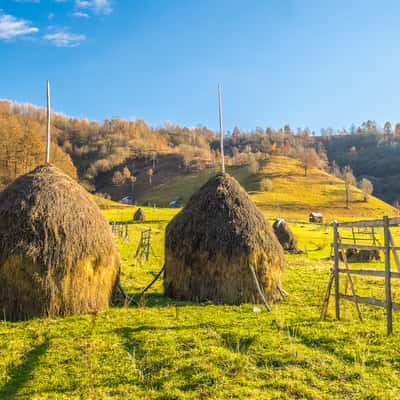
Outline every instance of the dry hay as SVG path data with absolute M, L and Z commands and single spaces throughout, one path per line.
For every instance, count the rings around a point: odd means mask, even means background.
M 288 252 L 293 253 L 301 253 L 298 247 L 296 238 L 293 233 L 284 219 L 278 218 L 273 224 L 273 229 L 276 236 L 283 249 Z
M 39 166 L 31 172 L 18 178 L 0 194 L 0 314 L 11 320 L 19 320 L 39 316 L 55 316 L 102 311 L 107 308 L 119 275 L 119 255 L 114 243 L 110 227 L 95 203 L 85 190 L 68 176 L 53 166 Z
M 139 221 L 144 222 L 146 218 L 145 219 L 145 214 L 143 210 L 140 208 L 138 208 L 134 214 L 134 218 L 133 216 L 134 221 Z
M 364 249 L 360 250 L 356 249 L 347 249 L 346 252 L 346 259 L 350 262 L 368 262 L 376 260 L 376 261 L 380 261 L 380 255 L 379 250 L 368 250 Z
M 268 302 L 281 300 L 280 284 L 284 258 L 283 251 L 269 224 L 245 191 L 235 179 L 226 174 L 218 174 L 212 178 L 192 196 L 188 203 L 167 226 L 165 248 L 165 267 L 164 286 L 166 295 L 176 299 L 196 301 L 211 301 L 215 303 L 233 304 L 259 301 L 249 265 L 253 265 L 259 282 L 265 293 Z

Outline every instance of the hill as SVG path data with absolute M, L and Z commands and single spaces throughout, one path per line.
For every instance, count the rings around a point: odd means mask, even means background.
M 353 185 L 350 190 L 350 206 L 347 210 L 345 203 L 345 186 L 343 181 L 319 169 L 310 169 L 306 177 L 300 161 L 282 156 L 273 156 L 265 164 L 257 174 L 251 173 L 248 167 L 228 167 L 228 172 L 238 179 L 250 194 L 252 198 L 265 214 L 270 218 L 274 218 L 278 216 L 291 220 L 307 221 L 309 213 L 313 211 L 323 212 L 326 223 L 335 219 L 339 220 L 376 218 L 386 215 L 397 215 L 398 210 L 374 196 L 370 196 L 367 202 L 364 202 L 362 192 Z M 149 189 L 138 194 L 138 200 L 143 203 L 148 202 L 164 206 L 172 200 L 180 198 L 185 203 L 192 193 L 204 183 L 216 170 L 209 168 L 197 173 L 174 177 L 165 183 L 153 186 Z M 269 192 L 258 191 L 259 182 L 266 177 L 272 181 L 273 189 Z
M 373 182 L 376 196 L 383 199 L 388 202 L 393 203 L 400 200 L 400 176 L 399 172 L 400 164 L 400 136 L 386 135 L 376 133 L 363 133 L 333 136 L 329 138 L 320 138 L 326 149 L 329 160 L 334 161 L 340 166 L 350 165 L 357 177 L 366 177 Z

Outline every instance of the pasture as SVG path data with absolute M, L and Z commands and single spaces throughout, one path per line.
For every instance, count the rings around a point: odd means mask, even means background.
M 283 287 L 289 294 L 286 300 L 273 306 L 272 312 L 254 312 L 253 305 L 223 306 L 173 301 L 163 296 L 162 281 L 157 281 L 139 306 L 117 306 L 97 315 L 74 316 L 61 319 L 37 319 L 19 323 L 0 322 L 0 399 L 223 399 L 394 399 L 400 397 L 400 343 L 398 312 L 394 313 L 394 336 L 386 337 L 384 310 L 362 305 L 365 322 L 359 323 L 353 303 L 342 303 L 342 322 L 334 321 L 332 300 L 327 321 L 320 321 L 320 310 L 332 262 L 327 259 L 330 251 L 331 229 L 323 226 L 299 222 L 290 224 L 306 254 L 286 256 L 286 266 L 283 277 Z M 138 294 L 163 266 L 163 245 L 165 226 L 178 210 L 145 208 L 147 222 L 129 224 L 129 241 L 116 238 L 122 261 L 122 282 L 126 290 L 138 300 Z M 153 229 L 152 249 L 149 262 L 140 262 L 134 258 L 141 231 L 145 226 Z M 358 292 L 383 298 L 383 282 L 378 278 L 358 277 L 355 281 Z M 131 221 L 134 208 L 104 210 L 107 220 Z M 374 263 L 373 268 L 383 268 L 381 263 Z M 395 285 L 395 298 L 399 291 Z

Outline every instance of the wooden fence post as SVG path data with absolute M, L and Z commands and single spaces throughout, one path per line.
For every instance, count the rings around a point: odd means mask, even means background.
M 385 215 L 383 219 L 384 227 L 384 236 L 385 258 L 385 287 L 386 303 L 387 325 L 387 334 L 390 335 L 392 334 L 392 304 L 391 283 L 391 279 L 390 256 L 390 250 L 391 242 L 390 237 L 389 218 Z
M 335 220 L 333 223 L 333 238 L 334 244 L 333 242 L 334 248 L 334 270 L 335 292 L 335 307 L 336 319 L 340 321 L 340 305 L 339 301 L 340 297 L 339 290 L 339 249 L 338 247 L 339 243 L 338 228 L 338 224 Z

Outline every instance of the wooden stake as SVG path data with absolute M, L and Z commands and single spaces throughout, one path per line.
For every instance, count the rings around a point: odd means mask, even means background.
M 332 271 L 329 278 L 327 289 L 325 295 L 321 312 L 321 320 L 325 320 L 328 308 L 332 285 L 334 280 L 334 275 L 333 271 Z
M 390 335 L 392 334 L 392 306 L 391 283 L 391 279 L 390 256 L 390 240 L 389 219 L 386 215 L 383 219 L 384 225 L 384 235 L 385 257 L 385 292 L 386 302 L 387 328 L 387 334 Z
M 345 270 L 348 277 L 348 282 L 349 282 L 352 293 L 352 295 L 355 300 L 356 309 L 359 317 L 360 321 L 363 322 L 363 320 L 359 303 L 357 302 L 357 298 L 354 285 L 353 280 L 349 271 L 347 256 L 345 251 L 342 252 L 342 253 L 345 266 Z
M 222 119 L 222 106 L 221 91 L 220 84 L 218 84 L 218 94 L 219 114 L 219 120 L 220 138 L 220 142 L 221 162 L 221 169 L 222 173 L 225 173 L 224 151 L 224 137 Z
M 391 245 L 394 257 L 394 258 L 398 272 L 400 272 L 400 261 L 399 256 L 395 247 L 396 247 L 393 237 L 393 236 L 390 230 L 389 231 L 390 241 L 390 245 Z
M 338 231 L 338 223 L 334 220 L 333 224 L 334 258 L 334 272 L 335 294 L 335 309 L 336 319 L 340 321 L 340 305 L 339 300 L 340 302 L 339 289 L 339 264 Z
M 264 304 L 265 308 L 269 311 L 271 311 L 271 308 L 267 302 L 265 298 L 265 296 L 259 283 L 254 268 L 251 264 L 249 264 L 249 268 L 250 268 L 255 285 L 259 295 L 261 299 Z
M 47 79 L 47 122 L 46 143 L 46 154 L 45 163 L 49 165 L 50 159 L 50 154 L 51 134 L 50 130 L 51 118 L 51 114 L 50 93 L 50 83 Z

